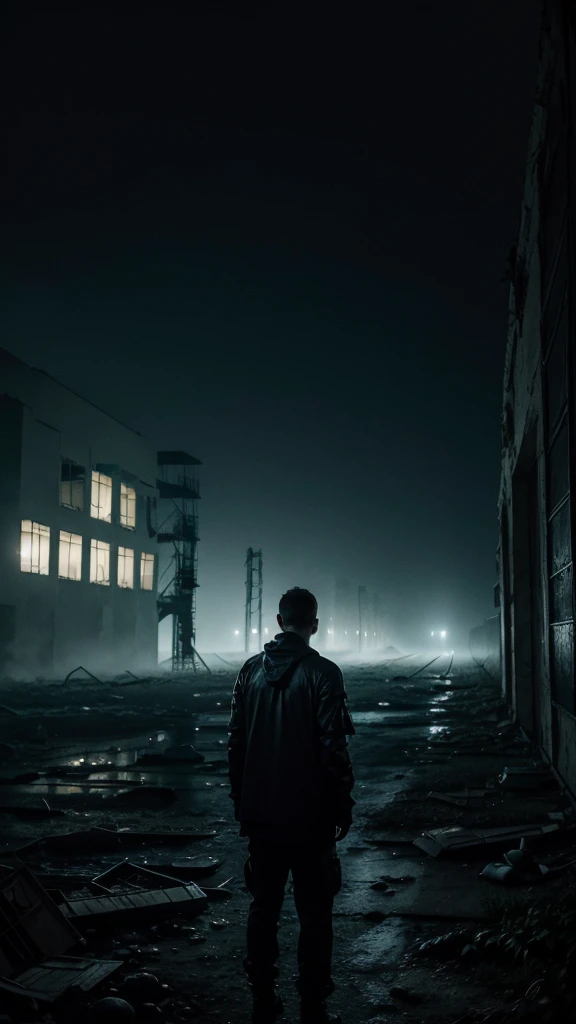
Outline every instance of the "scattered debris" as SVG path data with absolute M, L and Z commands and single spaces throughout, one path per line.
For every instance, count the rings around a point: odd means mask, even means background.
M 227 884 L 232 880 L 234 876 L 228 879 L 219 886 L 214 888 L 203 886 L 202 890 L 205 894 L 208 900 L 213 900 L 217 901 L 232 898 L 234 894 L 230 889 L 226 888 Z
M 181 857 L 177 858 L 171 861 L 169 865 L 155 865 L 150 862 L 152 867 L 156 870 L 167 870 L 174 873 L 175 877 L 184 880 L 199 878 L 215 873 L 222 865 L 223 861 L 215 857 L 208 855 L 197 855 L 199 856 Z
M 65 953 L 79 942 L 80 935 L 27 867 L 23 866 L 0 880 L 0 967 L 1 985 L 8 986 L 12 995 L 20 993 L 39 1002 L 51 1003 L 71 987 L 87 991 L 122 966 L 122 961 L 103 961 L 65 957 Z
M 53 957 L 45 960 L 39 965 L 30 969 L 19 976 L 18 982 L 34 994 L 35 998 L 40 1002 L 53 1003 L 67 991 L 71 989 L 87 992 L 103 981 L 123 965 L 121 960 L 100 960 L 65 957 Z
M 455 825 L 426 831 L 421 836 L 414 840 L 415 845 L 431 856 L 436 857 L 443 855 L 458 854 L 463 850 L 468 851 L 483 848 L 487 846 L 504 846 L 527 837 L 537 838 L 546 836 L 559 830 L 559 825 L 555 823 L 544 825 L 509 826 L 504 828 L 474 830 Z
M 144 921 L 158 920 L 170 913 L 176 913 L 188 916 L 195 916 L 206 908 L 206 895 L 192 882 L 181 886 L 164 887 L 107 896 L 65 901 L 60 908 L 64 915 L 80 927 L 95 927 L 104 922 L 108 925 L 115 926 L 121 924 Z
M 78 672 L 83 672 L 90 678 L 99 684 L 103 686 L 103 681 L 97 677 L 87 669 L 80 665 L 70 672 L 68 674 L 63 681 L 62 686 L 66 686 L 69 680 Z
M 549 868 L 537 862 L 532 854 L 525 848 L 522 840 L 519 850 L 515 849 L 505 854 L 503 863 L 497 862 L 488 864 L 481 873 L 480 877 L 499 884 L 510 885 L 531 883 L 541 880 L 549 874 Z

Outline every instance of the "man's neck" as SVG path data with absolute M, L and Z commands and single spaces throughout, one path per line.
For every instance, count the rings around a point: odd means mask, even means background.
M 308 647 L 310 644 L 310 636 L 295 629 L 288 629 L 284 628 L 283 632 L 287 634 L 298 636 Z

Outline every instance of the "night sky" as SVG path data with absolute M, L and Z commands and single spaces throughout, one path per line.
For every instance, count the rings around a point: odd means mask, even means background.
M 327 605 L 337 575 L 378 591 L 385 598 L 398 640 L 443 624 L 458 639 L 492 610 L 499 473 L 501 384 L 507 324 L 506 256 L 518 230 L 525 158 L 535 84 L 539 7 L 537 0 L 416 1 L 381 5 L 378 22 L 348 4 L 341 20 L 325 5 L 235 5 L 206 4 L 204 15 L 186 17 L 166 4 L 129 18 L 98 7 L 31 13 L 8 29 L 9 68 L 16 129 L 8 165 L 8 241 L 1 296 L 4 347 L 43 369 L 164 447 L 187 449 L 203 460 L 198 641 L 200 650 L 231 649 L 233 628 L 242 628 L 244 556 L 248 545 L 264 548 L 267 622 L 283 589 L 295 584 L 314 588 Z

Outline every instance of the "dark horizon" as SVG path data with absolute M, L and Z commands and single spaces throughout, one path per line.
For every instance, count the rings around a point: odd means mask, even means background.
M 427 4 L 387 13 L 386 38 L 361 22 L 312 24 L 296 17 L 279 32 L 266 13 L 183 17 L 169 10 L 129 17 L 53 14 L 15 23 L 13 55 L 18 127 L 10 165 L 9 243 L 4 276 L 4 346 L 164 447 L 187 449 L 203 460 L 198 637 L 199 649 L 227 649 L 226 638 L 242 627 L 243 563 L 248 545 L 264 549 L 265 617 L 272 618 L 279 594 L 294 584 L 314 589 L 325 609 L 338 576 L 378 592 L 388 605 L 397 636 L 420 635 L 440 621 L 464 641 L 468 629 L 491 613 L 495 568 L 502 376 L 507 324 L 506 258 L 519 227 L 525 157 L 534 94 L 539 5 L 514 2 L 504 12 L 496 2 L 431 10 Z

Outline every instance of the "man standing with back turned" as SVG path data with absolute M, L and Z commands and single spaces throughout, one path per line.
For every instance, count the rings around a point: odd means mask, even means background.
M 245 868 L 246 885 L 253 899 L 248 913 L 246 971 L 254 998 L 253 1022 L 268 1024 L 284 1010 L 275 989 L 278 926 L 288 874 L 292 872 L 294 898 L 300 924 L 297 989 L 301 1000 L 302 1024 L 327 1024 L 341 1019 L 327 1012 L 326 999 L 334 989 L 331 974 L 333 898 L 341 886 L 340 864 L 335 843 L 346 836 L 351 825 L 353 776 L 345 738 L 355 733 L 346 706 L 346 695 L 340 668 L 310 648 L 310 637 L 318 631 L 317 601 L 306 589 L 292 588 L 281 598 L 277 620 L 281 631 L 260 653 L 246 662 L 235 684 L 229 728 L 229 759 L 231 792 L 241 836 L 249 837 L 249 856 Z

